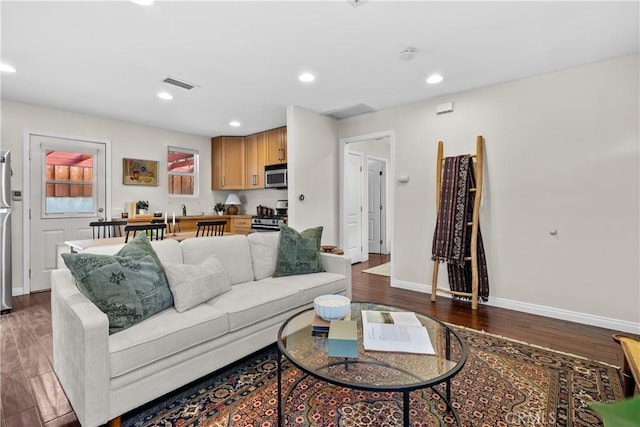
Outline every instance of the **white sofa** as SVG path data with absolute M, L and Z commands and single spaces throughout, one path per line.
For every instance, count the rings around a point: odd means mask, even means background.
M 232 284 L 232 289 L 180 314 L 173 306 L 123 331 L 109 335 L 107 316 L 79 291 L 69 269 L 54 270 L 51 275 L 54 370 L 82 426 L 96 426 L 117 418 L 124 413 L 233 362 L 275 342 L 278 329 L 284 321 L 295 313 L 312 306 L 314 297 L 324 294 L 341 294 L 351 297 L 351 267 L 348 257 L 323 253 L 319 254 L 325 272 L 272 278 L 277 254 L 278 233 L 255 233 L 248 236 L 240 235 L 187 239 L 179 243 L 174 240 L 153 241 L 152 245 L 162 263 L 198 264 L 211 254 L 215 254 Z M 92 249 L 92 253 L 113 254 L 124 245 L 112 245 Z

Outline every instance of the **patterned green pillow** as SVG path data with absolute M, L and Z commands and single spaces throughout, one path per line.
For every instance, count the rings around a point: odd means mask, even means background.
M 157 257 L 145 235 L 141 234 L 114 256 L 85 253 L 61 255 L 75 279 L 81 292 L 106 314 L 109 320 L 109 335 L 121 331 L 173 305 L 173 298 L 163 269 L 157 261 Z M 146 245 L 139 240 L 147 240 Z
M 308 229 L 300 233 L 284 224 L 280 226 L 280 237 L 276 267 L 274 277 L 320 272 L 324 271 L 320 261 L 319 254 L 323 226 Z

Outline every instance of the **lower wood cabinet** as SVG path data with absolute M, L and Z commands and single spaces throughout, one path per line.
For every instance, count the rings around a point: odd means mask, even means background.
M 246 217 L 244 216 L 242 217 L 232 216 L 230 220 L 231 222 L 231 233 L 238 234 L 250 234 L 251 230 L 251 216 Z
M 176 229 L 183 232 L 186 231 L 195 231 L 197 228 L 197 222 L 200 221 L 222 220 L 226 221 L 225 230 L 226 233 L 241 234 L 249 234 L 251 230 L 251 215 L 199 215 L 195 216 L 176 216 L 176 220 L 179 224 L 176 224 Z M 128 224 L 147 223 L 151 221 L 152 217 L 148 215 L 148 217 L 129 219 L 127 220 Z M 168 219 L 170 225 L 172 221 L 171 214 Z

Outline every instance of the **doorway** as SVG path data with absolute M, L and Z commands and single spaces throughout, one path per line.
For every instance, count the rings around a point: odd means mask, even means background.
M 368 228 L 368 250 L 369 254 L 386 254 L 386 233 L 385 218 L 387 209 L 386 194 L 386 183 L 387 179 L 386 168 L 386 160 L 373 157 L 367 157 L 367 180 L 368 198 L 367 202 Z
M 110 200 L 110 140 L 92 140 L 38 133 L 30 133 L 24 136 L 29 156 L 25 156 L 25 198 L 24 241 L 25 266 L 24 277 L 24 293 L 30 293 L 50 289 L 50 271 L 59 267 L 58 255 L 65 250 L 64 242 L 68 240 L 88 239 L 93 236 L 88 222 L 108 219 L 111 211 Z
M 351 255 L 352 263 L 369 260 L 369 253 L 393 254 L 393 187 L 391 179 L 393 175 L 393 153 L 394 131 L 379 133 L 341 139 L 341 159 L 340 216 L 341 220 L 340 237 L 341 247 L 354 249 L 360 246 L 362 250 L 359 257 Z M 365 172 L 354 180 L 354 166 L 350 160 L 355 155 L 360 156 Z M 367 183 L 377 180 L 370 176 L 369 167 L 369 159 L 376 164 L 378 187 L 371 188 Z M 356 221 L 351 217 L 354 213 L 354 201 L 360 202 L 359 213 L 360 228 L 355 232 L 354 225 Z M 383 169 L 382 184 L 380 182 L 380 169 Z M 391 276 L 393 279 L 393 258 L 391 264 Z

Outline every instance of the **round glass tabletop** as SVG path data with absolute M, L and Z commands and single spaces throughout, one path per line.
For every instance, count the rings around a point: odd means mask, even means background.
M 435 354 L 420 354 L 391 351 L 371 351 L 363 349 L 362 311 L 405 312 L 409 310 L 390 306 L 371 303 L 352 303 L 350 313 L 345 320 L 357 321 L 358 345 L 358 358 L 330 357 L 327 352 L 329 338 L 312 334 L 312 323 L 316 314 L 313 309 L 301 312 L 286 321 L 279 330 L 277 343 L 280 351 L 292 363 L 306 373 L 334 384 L 364 390 L 397 391 L 409 391 L 433 386 L 448 380 L 460 371 L 466 361 L 467 347 L 457 334 L 443 323 L 429 316 L 415 313 L 421 324 L 426 328 Z

